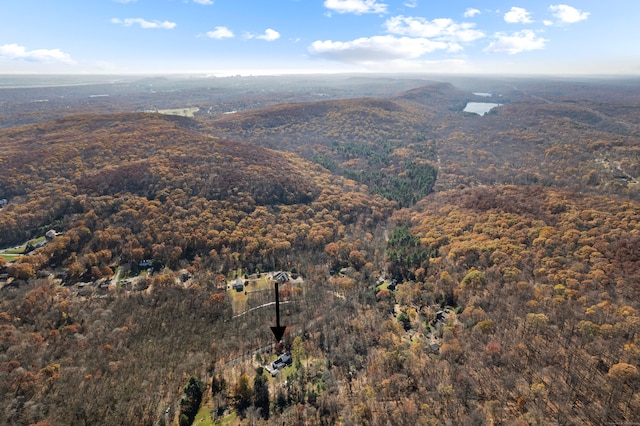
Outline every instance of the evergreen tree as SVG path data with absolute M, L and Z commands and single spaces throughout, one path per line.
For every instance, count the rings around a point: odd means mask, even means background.
M 269 418 L 270 412 L 270 404 L 268 384 L 268 378 L 264 374 L 263 367 L 258 367 L 256 370 L 256 375 L 254 379 L 254 406 L 260 411 L 260 415 L 266 420 L 270 419 Z
M 241 417 L 244 417 L 246 409 L 251 405 L 252 401 L 253 391 L 250 386 L 249 377 L 246 373 L 243 373 L 240 378 L 234 392 L 236 409 L 238 413 Z
M 204 388 L 204 383 L 194 376 L 191 376 L 187 384 L 183 389 L 184 395 L 180 402 L 181 410 L 179 420 L 181 426 L 187 426 L 192 424 L 199 409 L 202 399 Z

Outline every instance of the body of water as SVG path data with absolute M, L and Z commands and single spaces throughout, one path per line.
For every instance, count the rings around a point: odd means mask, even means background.
M 473 102 L 468 102 L 463 111 L 465 112 L 474 113 L 483 116 L 493 108 L 501 106 L 502 104 L 495 103 Z

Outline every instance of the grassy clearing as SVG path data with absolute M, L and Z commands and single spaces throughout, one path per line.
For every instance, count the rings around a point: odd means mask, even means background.
M 22 255 L 24 252 L 25 246 L 22 246 L 18 248 L 7 249 L 2 251 L 2 254 L 7 255 L 14 256 L 18 255 Z
M 237 271 L 237 276 L 242 278 L 243 282 L 246 283 L 244 291 L 239 292 L 233 289 L 232 286 L 234 279 L 227 282 L 228 290 L 228 294 L 230 295 L 232 302 L 232 307 L 234 315 L 237 315 L 247 310 L 247 302 L 250 297 L 252 292 L 268 290 L 271 286 L 271 282 L 266 273 L 260 274 L 260 276 L 253 275 L 249 276 L 245 279 L 241 271 Z
M 168 109 L 158 110 L 158 113 L 169 115 L 175 115 L 187 117 L 194 117 L 194 114 L 199 111 L 199 107 L 190 107 L 188 108 Z
M 205 405 L 201 406 L 194 420 L 193 425 L 204 426 L 215 426 L 211 414 L 211 410 L 209 406 L 205 404 Z
M 385 281 L 375 288 L 376 293 L 377 292 L 381 290 L 388 290 L 389 281 Z
M 218 419 L 211 423 L 206 423 L 211 425 L 220 426 L 235 426 L 241 424 L 241 420 L 235 412 L 233 412 L 228 415 Z M 198 425 L 197 420 L 197 416 L 195 421 L 194 421 L 193 425 Z
M 232 305 L 233 315 L 237 315 L 245 311 L 247 306 L 248 296 L 245 292 L 237 292 L 233 289 L 228 292 L 231 296 L 232 301 Z
M 19 246 L 14 247 L 2 250 L 0 250 L 0 257 L 4 258 L 8 261 L 14 261 L 18 257 L 23 256 L 27 245 L 30 243 L 34 246 L 41 242 L 45 241 L 47 239 L 43 236 L 28 241 L 23 244 Z

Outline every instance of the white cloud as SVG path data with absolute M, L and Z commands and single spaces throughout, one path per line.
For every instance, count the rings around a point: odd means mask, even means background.
M 340 62 L 362 64 L 370 64 L 382 61 L 415 59 L 427 53 L 451 48 L 450 43 L 429 40 L 424 38 L 397 37 L 390 35 L 385 36 L 376 36 L 368 38 L 361 38 L 351 41 L 343 42 L 327 40 L 323 41 L 318 40 L 312 43 L 308 50 L 313 55 Z
M 224 26 L 217 26 L 213 31 L 209 31 L 206 33 L 207 37 L 215 39 L 233 38 L 234 37 L 234 33 L 226 27 Z
M 127 27 L 133 26 L 135 24 L 139 25 L 142 29 L 172 29 L 176 27 L 176 23 L 168 21 L 148 21 L 144 19 L 140 18 L 124 18 L 126 19 L 113 18 L 110 23 L 118 24 Z
M 473 8 L 470 8 L 466 9 L 463 15 L 466 18 L 470 18 L 475 16 L 481 14 L 481 11 L 477 9 Z
M 512 7 L 511 10 L 504 15 L 504 21 L 508 23 L 521 23 L 525 24 L 528 23 L 532 23 L 531 14 L 526 9 L 518 7 Z
M 417 7 L 417 0 L 409 0 L 404 3 L 404 6 L 409 8 L 413 8 Z
M 410 17 L 398 16 L 388 19 L 385 23 L 385 27 L 389 33 L 414 37 L 434 38 L 438 41 L 463 42 L 469 42 L 485 37 L 484 33 L 475 29 L 475 24 L 471 23 L 463 23 L 459 24 L 448 18 L 441 18 L 430 21 L 421 17 Z
M 537 36 L 533 30 L 525 30 L 509 34 L 503 33 L 495 33 L 496 40 L 490 43 L 484 51 L 489 52 L 515 54 L 526 51 L 537 50 L 544 48 L 548 40 Z
M 214 1 L 212 0 L 194 0 L 194 4 L 195 3 L 203 5 L 213 5 L 214 3 Z
M 565 24 L 576 23 L 580 21 L 586 20 L 590 14 L 589 12 L 583 12 L 573 7 L 562 4 L 549 6 L 549 9 L 553 15 L 561 24 Z M 549 25 L 550 21 L 546 21 L 545 24 Z
M 70 56 L 59 49 L 38 49 L 29 51 L 25 47 L 15 44 L 7 44 L 0 46 L 0 58 L 4 58 L 12 60 L 23 60 L 37 62 L 58 62 L 70 64 L 75 63 Z
M 359 14 L 374 13 L 386 13 L 388 5 L 383 3 L 379 3 L 375 0 L 324 0 L 324 6 L 334 12 L 342 14 L 347 13 Z
M 280 33 L 272 29 L 268 28 L 269 29 L 266 29 L 264 34 L 255 37 L 258 39 L 269 41 L 274 41 L 280 38 Z

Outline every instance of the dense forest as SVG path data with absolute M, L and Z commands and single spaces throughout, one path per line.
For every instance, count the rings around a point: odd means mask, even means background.
M 149 79 L 70 87 L 1 87 L 0 150 L 0 410 L 7 425 L 371 424 L 624 424 L 640 418 L 640 138 L 638 81 L 553 81 L 478 79 L 437 82 L 427 80 L 353 77 L 335 81 L 298 77 L 192 81 Z M 274 343 L 273 272 L 288 271 L 278 293 L 285 337 Z M 483 116 L 464 111 L 466 103 L 484 101 L 502 105 Z M 154 112 L 187 106 L 198 110 L 192 118 Z M 274 371 L 272 362 L 283 353 L 291 356 L 291 364 Z

